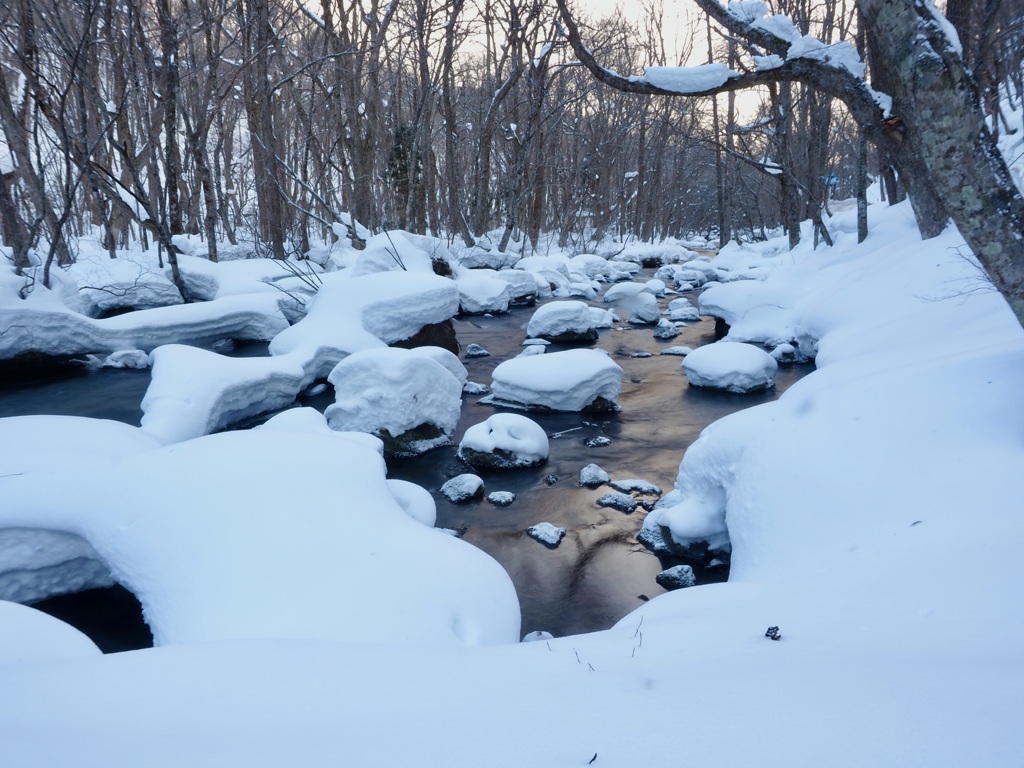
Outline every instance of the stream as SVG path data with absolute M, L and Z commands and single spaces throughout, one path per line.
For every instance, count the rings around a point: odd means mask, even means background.
M 600 465 L 614 480 L 641 479 L 657 485 L 665 493 L 672 489 L 682 454 L 708 424 L 735 411 L 778 398 L 792 383 L 813 370 L 813 364 L 780 366 L 774 389 L 759 393 L 740 395 L 690 387 L 680 367 L 683 357 L 658 354 L 670 346 L 696 347 L 715 341 L 715 320 L 707 318 L 687 325 L 676 338 L 665 341 L 654 338 L 653 327 L 622 324 L 601 331 L 595 346 L 606 350 L 625 371 L 617 414 L 527 413 L 546 430 L 550 441 L 550 460 L 537 468 L 487 472 L 471 469 L 456 456 L 456 447 L 466 429 L 500 410 L 477 402 L 480 397 L 466 395 L 452 447 L 438 449 L 416 459 L 388 460 L 389 476 L 414 482 L 428 489 L 437 501 L 437 526 L 450 529 L 499 560 L 515 583 L 522 609 L 522 634 L 542 629 L 558 636 L 603 630 L 663 590 L 654 577 L 673 562 L 661 561 L 635 540 L 646 512 L 641 506 L 631 515 L 595 504 L 610 487 L 584 488 L 578 482 L 579 471 L 590 462 Z M 138 426 L 142 417 L 140 404 L 149 383 L 149 371 L 94 369 L 71 365 L 35 374 L 4 375 L 0 382 L 0 417 L 38 414 L 71 415 L 117 420 Z M 490 386 L 493 367 L 521 352 L 526 326 L 536 308 L 516 308 L 507 314 L 458 318 L 454 325 L 462 348 L 473 342 L 487 349 L 491 356 L 462 359 L 471 380 Z M 475 472 L 485 480 L 485 494 L 507 490 L 517 495 L 513 505 L 501 508 L 484 499 L 456 506 L 438 492 L 444 481 L 464 472 Z M 564 539 L 554 550 L 527 536 L 524 529 L 543 521 L 567 529 Z M 266 355 L 266 344 L 244 344 L 231 351 L 232 356 Z M 36 605 L 70 621 L 93 608 L 58 608 Z M 694 567 L 698 585 L 727 579 L 727 572 L 706 572 Z M 334 401 L 331 389 L 323 394 L 300 402 L 322 410 Z M 121 644 L 114 638 L 103 650 L 121 650 L 147 644 L 134 639 Z M 119 592 L 115 597 L 125 622 L 134 610 Z M 586 441 L 599 435 L 609 438 L 608 445 L 588 447 Z M 654 271 L 646 269 L 635 279 L 648 280 Z M 663 308 L 674 296 L 658 299 Z M 552 344 L 549 351 L 567 348 Z

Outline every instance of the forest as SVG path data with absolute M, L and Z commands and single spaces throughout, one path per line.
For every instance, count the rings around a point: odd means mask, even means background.
M 114 258 L 119 248 L 156 243 L 173 256 L 175 234 L 199 235 L 216 261 L 224 244 L 243 244 L 246 255 L 303 256 L 312 244 L 346 232 L 358 239 L 354 221 L 374 232 L 392 228 L 459 238 L 468 246 L 540 252 L 547 240 L 583 252 L 606 236 L 647 241 L 698 234 L 719 239 L 761 239 L 778 226 L 797 233 L 800 220 L 816 221 L 815 239 L 830 236 L 820 217 L 831 199 L 851 198 L 866 175 L 882 182 L 892 201 L 904 194 L 885 154 L 861 142 L 863 131 L 840 100 L 806 83 L 769 84 L 742 96 L 656 98 L 620 92 L 599 83 L 575 60 L 555 4 L 540 1 L 326 0 L 319 6 L 286 0 L 16 0 L 0 8 L 0 226 L 16 266 L 28 266 L 30 250 L 51 265 L 72 263 L 78 237 L 95 237 Z M 575 9 L 590 51 L 609 69 L 629 75 L 650 67 L 722 62 L 740 71 L 750 70 L 750 48 L 692 6 L 646 0 L 629 19 L 620 8 L 602 17 Z M 1007 0 L 974 3 L 951 0 L 945 10 L 956 29 L 993 132 L 1001 130 L 999 83 L 1011 107 L 1023 97 L 1024 32 L 1019 11 Z M 872 53 L 856 3 L 843 0 L 780 0 L 769 7 L 824 44 L 852 43 L 871 67 Z

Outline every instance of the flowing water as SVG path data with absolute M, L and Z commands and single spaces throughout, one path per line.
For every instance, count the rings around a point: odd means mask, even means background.
M 417 459 L 389 461 L 389 476 L 412 481 L 428 489 L 438 502 L 437 526 L 451 529 L 498 560 L 510 574 L 521 600 L 524 633 L 543 629 L 557 636 L 605 629 L 650 598 L 665 591 L 654 581 L 657 573 L 667 566 L 634 539 L 646 512 L 640 507 L 631 515 L 595 504 L 610 488 L 587 489 L 578 484 L 579 471 L 590 462 L 600 465 L 614 480 L 643 479 L 667 492 L 672 488 L 682 455 L 704 427 L 731 412 L 774 399 L 814 367 L 807 365 L 780 367 L 774 390 L 742 396 L 690 387 L 680 367 L 683 358 L 658 354 L 669 346 L 697 347 L 715 340 L 715 320 L 705 319 L 682 329 L 681 335 L 667 342 L 653 338 L 652 326 L 619 325 L 602 331 L 596 346 L 608 351 L 625 372 L 619 403 L 622 412 L 598 414 L 528 413 L 550 437 L 550 459 L 538 468 L 487 472 L 474 471 L 457 459 L 455 446 L 439 449 Z M 79 415 L 140 424 L 140 404 L 150 379 L 147 371 L 65 368 L 59 374 L 0 378 L 0 417 L 33 414 Z M 461 347 L 475 342 L 491 352 L 489 357 L 463 358 L 471 380 L 490 386 L 493 367 L 521 352 L 526 326 L 535 309 L 522 307 L 503 315 L 462 318 L 454 322 Z M 517 495 L 513 505 L 502 508 L 483 500 L 455 506 L 439 493 L 440 486 L 452 476 L 471 471 L 483 476 L 486 493 L 509 490 Z M 478 403 L 479 397 L 466 396 L 454 441 L 456 446 L 467 428 L 495 413 L 496 408 Z M 525 535 L 526 527 L 544 521 L 566 529 L 566 537 L 553 550 Z M 265 354 L 266 345 L 243 345 L 231 354 L 246 356 Z M 301 402 L 322 409 L 334 400 L 329 392 Z M 726 574 L 695 570 L 699 584 L 726 578 Z M 586 441 L 599 435 L 610 439 L 608 446 L 588 447 Z M 638 279 L 650 277 L 648 269 Z

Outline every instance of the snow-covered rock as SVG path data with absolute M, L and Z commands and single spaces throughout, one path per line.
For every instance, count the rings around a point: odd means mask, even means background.
M 438 645 L 514 642 L 519 638 L 518 602 L 508 576 L 490 557 L 465 542 L 439 534 L 411 518 L 395 498 L 381 455 L 357 441 L 282 429 L 224 432 L 114 458 L 102 443 L 54 473 L 48 465 L 2 478 L 0 530 L 33 536 L 31 545 L 6 548 L 2 559 L 8 573 L 21 569 L 22 591 L 72 586 L 53 583 L 53 572 L 38 566 L 44 562 L 68 562 L 53 535 L 88 543 L 87 558 L 102 565 L 139 598 L 156 645 L 205 644 L 241 638 L 293 638 Z M 369 524 L 373 537 L 352 535 Z
M 603 300 L 607 303 L 614 303 L 626 301 L 634 298 L 642 293 L 646 293 L 654 295 L 653 289 L 647 283 L 625 282 L 621 282 L 610 287 L 604 292 Z
M 607 259 L 594 254 L 580 254 L 571 258 L 569 264 L 570 270 L 575 273 L 583 274 L 590 279 L 606 281 L 610 279 L 611 273 L 611 268 Z
M 534 306 L 541 292 L 541 288 L 536 277 L 533 273 L 514 269 L 503 269 L 493 274 L 496 279 L 503 280 L 509 284 L 511 291 L 510 306 Z
M 550 548 L 556 548 L 565 535 L 566 531 L 564 528 L 554 526 L 553 524 L 546 522 L 541 522 L 527 528 L 526 532 L 532 538 Z
M 103 360 L 102 366 L 116 368 L 144 369 L 150 367 L 150 358 L 149 354 L 142 350 L 135 349 L 133 350 L 123 350 L 112 353 Z
M 497 491 L 488 494 L 487 498 L 488 502 L 495 506 L 502 507 L 510 506 L 516 500 L 516 494 L 506 491 Z
M 468 381 L 468 371 L 455 354 L 441 347 L 430 345 L 411 347 L 408 351 L 416 355 L 427 357 L 439 363 L 449 371 L 464 388 Z
M 660 572 L 655 577 L 658 584 L 667 590 L 673 590 L 691 587 L 696 585 L 696 579 L 691 566 L 687 565 L 677 565 Z
M 626 479 L 611 481 L 610 484 L 614 489 L 623 493 L 636 493 L 642 495 L 647 495 L 660 496 L 662 492 L 658 486 L 645 480 L 637 478 Z
M 699 348 L 687 355 L 682 366 L 691 385 L 725 390 L 731 392 L 744 393 L 773 387 L 778 365 L 773 357 L 754 345 L 736 342 L 717 342 Z
M 568 300 L 550 302 L 538 308 L 534 313 L 527 326 L 527 335 L 532 338 L 538 338 L 557 343 L 587 343 L 596 340 L 598 335 L 589 306 L 584 301 Z
M 441 486 L 440 492 L 453 503 L 464 503 L 483 495 L 484 481 L 477 475 L 470 473 L 464 473 L 450 479 Z
M 637 503 L 630 495 L 616 492 L 617 493 L 607 493 L 598 498 L 596 502 L 598 506 L 612 508 L 627 513 L 631 513 L 636 509 Z
M 471 343 L 465 348 L 464 355 L 468 358 L 473 358 L 490 356 L 490 353 L 481 345 L 475 343 Z
M 596 464 L 591 463 L 580 470 L 579 477 L 579 485 L 586 487 L 596 487 L 601 485 L 610 481 L 610 475 Z
M 653 294 L 644 292 L 637 295 L 628 301 L 628 306 L 630 314 L 628 319 L 630 323 L 641 324 L 650 324 L 657 323 L 661 318 L 661 311 L 656 299 Z
M 492 402 L 525 408 L 543 408 L 560 411 L 605 410 L 617 408 L 616 402 L 621 389 L 622 369 L 603 352 L 590 349 L 574 349 L 532 357 L 517 357 L 502 363 L 493 370 Z
M 675 324 L 664 318 L 661 318 L 658 322 L 658 324 L 653 333 L 654 337 L 660 339 L 667 339 L 674 338 L 681 334 Z
M 345 358 L 333 369 L 328 377 L 336 392 L 336 402 L 324 411 L 331 429 L 366 432 L 382 438 L 387 455 L 400 456 L 417 455 L 442 445 L 448 445 L 461 413 L 462 384 L 449 370 L 427 353 L 397 348 L 383 348 L 358 352 Z
M 549 443 L 546 433 L 536 422 L 519 414 L 498 413 L 467 429 L 458 449 L 458 455 L 472 466 L 493 469 L 505 469 L 535 466 L 544 462 L 548 458 Z
M 497 276 L 492 270 L 467 270 L 459 275 L 456 282 L 459 290 L 460 310 L 463 314 L 472 315 L 491 313 L 503 313 L 507 311 L 513 298 L 513 289 L 510 282 Z

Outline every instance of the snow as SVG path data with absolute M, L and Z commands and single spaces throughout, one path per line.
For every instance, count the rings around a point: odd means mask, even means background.
M 628 320 L 630 323 L 643 324 L 653 324 L 658 322 L 661 314 L 661 310 L 654 295 L 650 293 L 642 292 L 626 302 L 626 306 L 631 310 Z
M 565 536 L 566 530 L 547 522 L 541 522 L 529 527 L 526 531 L 529 536 L 551 548 L 557 547 L 563 537 Z
M 303 320 L 278 332 L 270 341 L 270 357 L 237 359 L 179 345 L 166 345 L 153 352 L 152 382 L 142 403 L 144 428 L 166 443 L 198 437 L 245 418 L 283 408 L 313 382 L 326 377 L 340 360 L 357 351 L 384 348 L 386 344 L 409 338 L 426 325 L 447 320 L 458 311 L 458 290 L 454 282 L 433 274 L 402 272 L 373 273 L 352 279 L 344 273 L 326 275 Z
M 700 347 L 685 357 L 682 366 L 690 385 L 724 390 L 739 393 L 749 392 L 773 387 L 778 365 L 773 357 L 756 346 L 739 342 L 722 341 Z
M 684 67 L 649 66 L 645 68 L 643 79 L 655 87 L 680 94 L 692 94 L 704 92 L 720 87 L 737 74 L 722 63 L 711 63 Z
M 506 507 L 511 505 L 516 499 L 516 494 L 506 491 L 497 491 L 488 494 L 487 497 L 488 502 L 499 507 Z
M 12 602 L 0 600 L 0 625 L 5 629 L 0 635 L 0 665 L 14 665 L 99 656 L 101 652 L 89 638 L 69 625 L 34 609 Z
M 467 429 L 459 446 L 458 455 L 472 465 L 503 469 L 534 466 L 544 462 L 549 454 L 549 441 L 544 429 L 534 421 L 519 414 L 499 413 Z
M 464 503 L 482 494 L 485 482 L 477 475 L 469 473 L 463 473 L 452 478 L 444 483 L 440 489 L 441 494 L 453 503 Z
M 33 417 L 0 420 L 0 529 L 33 532 L 26 551 L 34 558 L 52 544 L 40 530 L 78 536 L 141 599 L 160 648 L 101 656 L 80 635 L 31 609 L 0 602 L 0 753 L 10 766 L 334 765 L 340 760 L 367 768 L 438 763 L 452 768 L 574 765 L 654 766 L 682 748 L 693 765 L 848 765 L 1014 766 L 1024 752 L 1024 606 L 1021 602 L 1024 475 L 1024 333 L 1001 297 L 985 285 L 954 228 L 922 244 L 907 206 L 872 207 L 869 239 L 857 246 L 852 213 L 831 218 L 836 247 L 785 251 L 781 240 L 727 250 L 714 261 L 755 279 L 714 285 L 701 304 L 729 317 L 729 344 L 797 345 L 816 354 L 817 369 L 776 399 L 714 422 L 681 456 L 675 488 L 644 524 L 663 524 L 676 542 L 705 541 L 732 552 L 730 581 L 659 594 L 606 632 L 522 643 L 512 584 L 498 565 L 469 544 L 412 520 L 373 442 L 332 433 L 302 408 L 278 416 L 261 429 L 199 437 L 164 447 L 143 430 L 101 422 Z M 29 320 L 42 310 L 72 318 L 55 290 L 16 304 L 4 300 L 5 322 Z M 641 719 L 631 733 L 607 725 L 612 712 L 672 713 L 667 731 Z M 73 349 L 78 318 L 42 331 L 55 348 Z M 556 360 L 560 352 L 515 363 Z M 778 625 L 781 642 L 764 637 Z
M 73 535 L 87 542 L 114 576 L 138 596 L 157 645 L 207 643 L 242 638 L 295 638 L 394 644 L 472 644 L 516 641 L 519 636 L 519 604 L 507 575 L 491 558 L 469 544 L 434 531 L 411 518 L 392 494 L 381 455 L 362 441 L 280 429 L 222 433 L 123 456 L 100 445 L 96 454 L 61 467 L 59 475 L 42 466 L 0 478 L 0 530 L 42 531 Z M 32 569 L 44 558 L 64 555 L 42 539 L 19 549 Z M 355 535 L 369 523 L 372 536 Z
M 456 279 L 459 292 L 460 310 L 465 314 L 501 313 L 507 311 L 514 295 L 513 285 L 493 270 L 476 269 L 463 271 Z
M 581 469 L 579 473 L 579 485 L 587 487 L 596 487 L 610 481 L 610 477 L 607 472 L 596 464 L 591 463 Z
M 12 304 L 0 300 L 0 326 L 7 331 L 0 335 L 0 359 L 7 359 L 30 350 L 48 355 L 78 355 L 90 352 L 111 352 L 136 348 L 148 351 L 167 343 L 209 344 L 221 339 L 269 340 L 289 326 L 280 309 L 280 295 L 259 295 L 231 296 L 207 302 L 160 307 L 99 320 L 87 317 L 55 303 L 52 294 L 36 296 L 37 291 L 24 303 Z
M 432 425 L 445 434 L 440 439 L 445 442 L 454 430 L 461 413 L 462 382 L 443 365 L 428 355 L 400 348 L 385 347 L 353 353 L 337 364 L 327 378 L 336 391 L 336 401 L 325 410 L 324 414 L 331 428 L 346 431 L 357 431 L 380 435 L 385 431 L 395 438 L 422 425 Z M 418 447 L 425 451 L 435 445 L 431 444 Z
M 526 329 L 527 337 L 550 340 L 565 337 L 586 337 L 592 340 L 597 338 L 597 331 L 589 307 L 585 302 L 576 300 L 552 301 L 538 308 L 531 317 Z
M 591 405 L 598 397 L 615 404 L 621 390 L 622 369 L 602 351 L 591 349 L 573 349 L 543 355 L 513 358 L 498 365 L 493 372 L 492 397 L 496 403 L 517 405 L 521 407 L 540 407 L 560 411 L 580 411 Z

